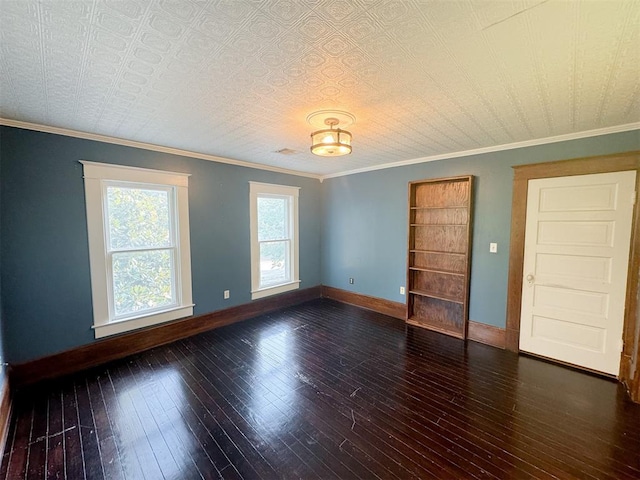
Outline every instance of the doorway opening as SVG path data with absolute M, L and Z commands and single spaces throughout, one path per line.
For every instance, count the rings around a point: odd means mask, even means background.
M 514 167 L 508 290 L 507 304 L 506 349 L 516 352 L 520 352 L 520 335 L 522 296 L 522 289 L 528 188 L 529 180 L 636 170 L 636 192 L 640 190 L 640 152 L 628 153 L 519 166 Z M 638 298 L 640 291 L 638 284 L 640 265 L 640 209 L 636 200 L 633 212 L 625 301 L 623 333 L 622 337 L 623 343 L 618 379 L 626 385 L 634 401 L 640 401 L 640 340 L 638 330 Z

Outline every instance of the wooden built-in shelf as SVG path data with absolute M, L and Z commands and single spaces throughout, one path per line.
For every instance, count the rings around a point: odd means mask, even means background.
M 472 176 L 457 177 L 409 182 L 409 235 L 407 285 L 408 289 L 406 323 L 465 339 L 467 333 L 472 217 Z

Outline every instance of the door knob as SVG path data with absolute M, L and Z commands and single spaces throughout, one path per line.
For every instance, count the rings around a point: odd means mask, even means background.
M 531 285 L 532 285 L 535 279 L 534 275 L 532 274 L 528 274 L 526 277 L 526 279 L 530 286 Z

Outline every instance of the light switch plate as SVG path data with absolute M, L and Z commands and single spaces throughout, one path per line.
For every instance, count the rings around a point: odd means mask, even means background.
M 490 250 L 489 248 L 490 253 L 497 253 L 497 243 L 490 243 Z

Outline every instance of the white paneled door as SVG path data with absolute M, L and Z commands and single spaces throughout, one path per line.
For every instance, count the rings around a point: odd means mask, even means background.
M 635 199 L 635 171 L 529 180 L 528 191 L 521 310 L 520 350 L 618 376 L 622 342 L 627 276 L 633 207 Z

